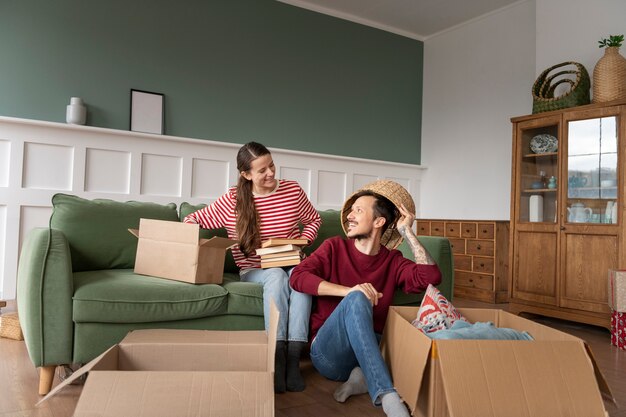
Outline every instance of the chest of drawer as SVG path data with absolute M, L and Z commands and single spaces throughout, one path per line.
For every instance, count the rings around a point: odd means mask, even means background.
M 449 238 L 449 240 L 453 254 L 465 254 L 466 252 L 465 243 L 466 243 L 465 239 L 457 238 Z
M 467 272 L 460 271 L 455 273 L 455 284 L 462 287 L 475 288 L 490 290 L 493 288 L 493 277 L 489 275 L 483 275 Z
M 460 237 L 460 223 L 456 222 L 446 222 L 445 225 L 445 236 L 448 237 Z
M 464 255 L 456 254 L 454 256 L 454 269 L 456 270 L 460 270 L 471 271 L 472 269 L 472 257 L 468 255 Z
M 461 223 L 461 237 L 466 238 L 476 238 L 477 224 L 475 223 Z
M 494 258 L 474 256 L 472 264 L 472 270 L 475 272 L 490 274 L 494 274 Z
M 494 241 L 473 240 L 469 239 L 467 241 L 466 253 L 471 255 L 494 256 Z
M 431 233 L 429 233 L 433 236 L 445 236 L 444 222 L 431 222 Z
M 494 224 L 490 223 L 478 223 L 478 238 L 481 239 L 493 239 L 495 235 L 495 233 Z
M 430 222 L 418 221 L 417 224 L 417 234 L 426 236 L 430 235 Z

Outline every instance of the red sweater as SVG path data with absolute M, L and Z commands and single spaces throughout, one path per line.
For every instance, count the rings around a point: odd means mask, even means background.
M 400 251 L 382 247 L 378 254 L 372 256 L 364 254 L 356 249 L 354 240 L 335 237 L 325 240 L 316 251 L 297 266 L 292 273 L 290 283 L 295 290 L 313 295 L 318 295 L 318 288 L 322 280 L 348 287 L 367 282 L 371 283 L 382 295 L 373 311 L 374 329 L 377 333 L 382 333 L 389 308 L 392 302 L 395 289 L 399 287 L 406 293 L 418 293 L 424 291 L 429 284 L 438 285 L 441 281 L 441 274 L 438 266 L 418 264 L 403 257 Z M 318 296 L 311 315 L 310 324 L 312 341 L 321 326 L 343 298 L 334 296 Z

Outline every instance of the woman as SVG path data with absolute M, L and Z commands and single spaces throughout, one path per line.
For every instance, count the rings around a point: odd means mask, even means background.
M 275 166 L 267 147 L 251 141 L 240 148 L 237 155 L 237 168 L 240 174 L 237 186 L 233 187 L 212 204 L 185 217 L 184 222 L 198 224 L 204 228 L 216 228 L 225 227 L 230 238 L 240 243 L 232 249 L 234 259 L 240 270 L 241 281 L 263 283 L 265 327 L 268 328 L 269 314 L 269 300 L 274 299 L 280 313 L 277 337 L 275 368 L 275 392 L 304 391 L 305 385 L 298 366 L 302 349 L 307 344 L 311 297 L 305 294 L 294 291 L 289 287 L 289 276 L 293 268 L 275 268 L 261 269 L 260 258 L 255 252 L 262 242 L 270 238 L 306 238 L 310 244 L 316 237 L 322 220 L 296 181 L 275 179 Z M 300 222 L 304 226 L 301 233 L 299 228 Z

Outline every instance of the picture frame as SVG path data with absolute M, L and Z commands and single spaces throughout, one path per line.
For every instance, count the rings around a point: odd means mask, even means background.
M 146 91 L 135 89 L 130 89 L 130 130 L 138 132 L 157 134 L 164 134 L 164 94 L 160 93 Z

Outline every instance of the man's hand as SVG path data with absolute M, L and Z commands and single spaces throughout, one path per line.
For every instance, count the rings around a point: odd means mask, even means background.
M 400 212 L 401 216 L 398 220 L 397 222 L 397 226 L 396 226 L 398 229 L 403 228 L 407 228 L 411 229 L 415 220 L 415 215 L 414 213 L 410 213 L 402 203 L 399 208 L 398 208 Z
M 361 291 L 369 300 L 374 306 L 378 304 L 378 299 L 382 297 L 383 294 L 378 292 L 377 291 L 372 284 L 368 283 L 364 283 L 362 284 L 358 284 L 349 289 L 348 293 L 356 291 Z

